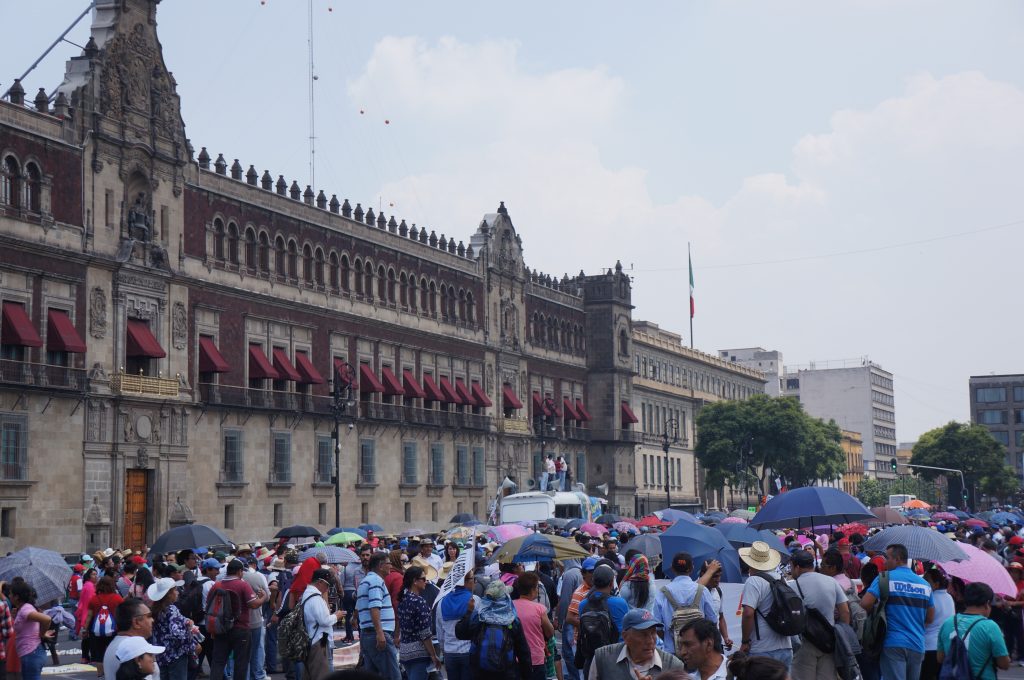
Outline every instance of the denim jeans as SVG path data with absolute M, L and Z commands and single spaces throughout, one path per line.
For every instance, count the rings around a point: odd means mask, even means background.
M 356 615 L 356 590 L 343 590 L 342 607 L 346 614 L 344 623 L 345 627 L 345 641 L 350 642 L 354 641 L 352 625 L 352 617 Z
M 406 671 L 408 680 L 426 680 L 430 663 L 430 659 L 417 659 L 417 660 L 402 663 Z
M 580 680 L 580 671 L 574 666 L 575 649 L 573 645 L 574 634 L 574 630 L 572 626 L 567 625 L 563 627 L 562 636 L 562 652 L 563 674 L 564 680 Z
M 161 680 L 187 680 L 190 654 L 184 654 L 177 659 L 169 664 L 160 666 L 160 674 Z
M 39 680 L 41 676 L 41 671 L 45 663 L 47 654 L 44 645 L 40 644 L 35 650 L 24 656 L 20 656 L 21 668 L 21 674 L 22 680 Z
M 249 680 L 265 680 L 266 676 L 265 667 L 264 630 L 261 624 L 255 628 L 249 628 L 250 638 L 250 645 L 249 668 L 248 672 Z M 245 680 L 240 678 L 237 680 Z
M 371 629 L 366 631 L 361 631 L 360 638 L 360 647 L 365 669 L 378 674 L 386 680 L 401 680 L 401 674 L 398 661 L 398 651 L 394 643 L 393 633 L 385 632 L 386 645 L 384 650 L 377 649 L 375 632 Z
M 471 658 L 470 654 L 444 653 L 444 664 L 447 677 L 447 680 L 473 680 L 471 673 Z
M 898 647 L 884 647 L 880 661 L 882 677 L 886 680 L 919 680 L 921 667 L 923 663 L 924 653 L 906 648 Z
M 540 477 L 539 488 L 540 491 L 545 491 L 548 489 L 549 479 L 549 473 L 543 472 Z
M 566 483 L 566 471 L 561 471 L 557 473 L 557 486 L 556 490 L 561 491 L 566 491 L 565 485 Z
M 793 654 L 792 649 L 779 649 L 765 652 L 759 652 L 757 655 L 775 659 L 783 663 L 786 667 L 788 673 L 792 666 Z
M 271 672 L 278 672 L 278 628 L 279 624 L 272 624 L 266 628 L 265 637 L 265 668 L 269 674 Z

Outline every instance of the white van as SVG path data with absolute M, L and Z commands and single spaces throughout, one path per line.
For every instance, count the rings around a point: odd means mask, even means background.
M 602 511 L 605 500 L 587 496 L 583 492 L 530 491 L 506 496 L 500 500 L 500 523 L 506 523 L 524 521 L 540 522 L 553 517 L 567 519 L 583 518 L 588 521 L 596 518 Z

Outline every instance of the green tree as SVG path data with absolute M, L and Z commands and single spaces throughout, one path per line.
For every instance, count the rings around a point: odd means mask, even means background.
M 868 508 L 880 507 L 888 505 L 888 501 L 889 489 L 884 487 L 876 478 L 865 478 L 859 483 L 857 493 L 857 498 Z
M 798 400 L 789 397 L 772 398 L 762 394 L 743 401 L 723 401 L 704 406 L 696 420 L 697 432 L 696 456 L 706 470 L 706 484 L 710 489 L 727 483 L 734 487 L 742 487 L 745 482 L 763 491 L 768 476 L 781 478 L 782 484 L 791 487 L 805 486 L 819 480 L 839 479 L 845 470 L 845 456 L 840 445 L 841 432 L 834 422 L 826 423 L 805 414 Z
M 992 475 L 987 475 L 981 479 L 980 487 L 985 494 L 993 498 L 1000 503 L 1004 503 L 1013 497 L 1022 489 L 1017 474 L 1013 468 L 1008 466 L 1003 466 L 1003 468 L 998 474 Z
M 986 478 L 996 478 L 1004 473 L 1006 448 L 993 438 L 987 429 L 980 425 L 951 421 L 945 425 L 924 433 L 913 448 L 911 463 L 959 470 L 963 473 L 969 493 L 973 493 L 974 486 Z M 950 474 L 950 503 L 960 505 L 961 482 L 955 474 Z M 916 471 L 922 478 L 931 479 L 946 473 L 921 468 Z M 970 503 L 971 507 L 976 507 L 976 503 Z

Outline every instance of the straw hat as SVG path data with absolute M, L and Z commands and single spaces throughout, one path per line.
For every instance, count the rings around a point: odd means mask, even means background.
M 424 571 L 424 576 L 427 578 L 428 582 L 435 582 L 438 578 L 438 573 L 436 569 L 425 560 L 417 555 L 412 561 L 412 565 L 422 568 Z
M 740 557 L 749 567 L 758 571 L 770 571 L 778 567 L 781 561 L 781 556 L 779 552 L 773 549 L 766 543 L 762 541 L 754 541 L 750 547 L 739 548 L 738 552 Z

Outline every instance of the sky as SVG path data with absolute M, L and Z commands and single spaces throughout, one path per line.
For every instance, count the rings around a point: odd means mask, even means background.
M 603 0 L 505 3 L 312 0 L 316 188 L 468 242 L 482 216 L 504 201 L 523 241 L 527 266 L 552 275 L 598 272 L 620 260 L 634 278 L 634 318 L 650 320 L 689 339 L 686 252 L 692 248 L 696 303 L 694 345 L 703 351 L 755 346 L 782 351 L 786 365 L 869 358 L 894 374 L 898 439 L 908 441 L 950 420 L 968 420 L 968 376 L 1024 372 L 1020 258 L 1024 245 L 1024 3 L 901 0 L 623 3 Z M 196 147 L 309 184 L 309 4 L 300 0 L 163 0 L 157 11 L 165 62 L 177 79 L 187 134 Z M 88 5 L 80 0 L 0 0 L 0 24 L 9 26 L 0 85 L 8 86 Z M 64 42 L 24 81 L 28 94 L 60 84 L 66 59 L 80 50 Z M 87 19 L 67 36 L 80 46 L 88 37 Z

